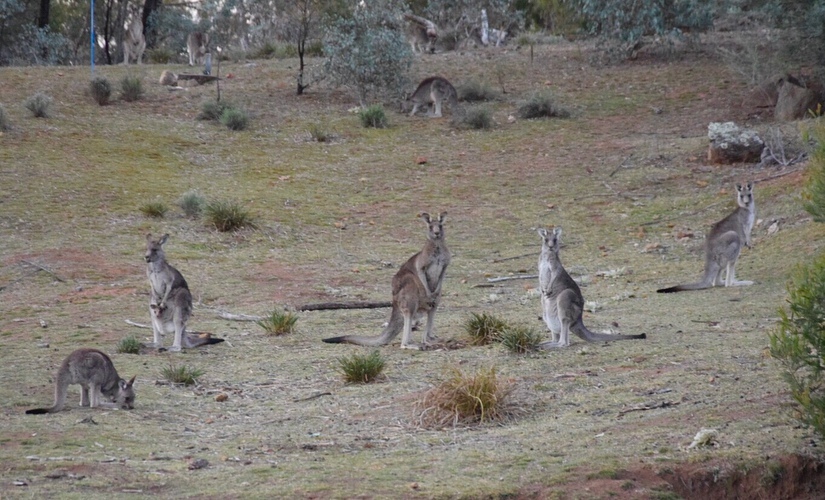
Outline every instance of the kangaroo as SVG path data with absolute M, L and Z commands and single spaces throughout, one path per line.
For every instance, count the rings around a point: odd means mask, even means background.
M 422 250 L 409 258 L 392 278 L 392 310 L 388 324 L 379 336 L 373 337 L 351 335 L 322 339 L 327 343 L 349 343 L 366 346 L 377 346 L 386 345 L 403 330 L 401 349 L 425 349 L 428 343 L 436 339 L 433 333 L 434 316 L 439 302 L 446 269 L 450 262 L 450 253 L 446 245 L 443 225 L 447 212 L 442 212 L 437 219 L 432 219 L 428 212 L 419 215 L 428 224 L 428 238 Z M 427 313 L 426 331 L 421 345 L 411 343 L 411 334 L 414 320 L 422 313 Z
M 147 234 L 145 260 L 147 264 L 147 275 L 151 284 L 150 301 L 150 308 L 154 337 L 152 347 L 160 348 L 162 344 L 161 335 L 167 331 L 170 326 L 174 328 L 175 338 L 172 346 L 169 351 L 180 352 L 186 324 L 192 314 L 192 297 L 186 281 L 178 270 L 167 263 L 163 246 L 170 235 L 165 234 L 158 239 L 154 239 L 151 234 Z M 153 310 L 152 305 L 158 306 L 158 310 Z
M 162 307 L 157 304 L 150 304 L 150 310 L 152 314 L 152 319 L 153 325 L 159 325 L 162 334 L 171 333 L 175 333 L 175 322 L 174 311 L 168 307 Z M 210 333 L 200 332 L 184 331 L 182 338 L 182 347 L 187 349 L 224 342 L 223 338 L 212 337 Z M 173 292 L 173 294 L 180 292 Z
M 124 34 L 123 41 L 123 55 L 124 57 L 123 64 L 127 65 L 130 63 L 130 59 L 134 58 L 137 64 L 142 64 L 142 59 L 146 44 L 143 32 L 143 25 L 139 15 L 135 15 Z
M 436 24 L 425 18 L 409 13 L 405 13 L 403 17 L 408 21 L 407 30 L 408 41 L 413 52 L 427 52 L 433 54 L 435 53 L 435 46 L 438 36 L 438 30 Z
M 80 348 L 69 354 L 62 363 L 57 373 L 55 385 L 55 402 L 51 408 L 38 408 L 27 410 L 25 414 L 43 414 L 60 412 L 64 407 L 66 402 L 68 386 L 72 384 L 81 384 L 81 399 L 80 406 L 99 407 L 97 406 L 117 407 L 124 409 L 134 409 L 135 392 L 133 386 L 135 379 L 134 375 L 128 382 L 119 376 L 110 358 L 104 353 L 96 349 Z M 112 403 L 102 402 L 100 396 L 109 399 Z
M 413 106 L 410 116 L 414 116 L 420 107 L 426 105 L 428 108 L 428 117 L 442 117 L 442 104 L 445 100 L 449 103 L 453 112 L 458 108 L 457 92 L 451 83 L 445 78 L 438 76 L 432 76 L 422 80 L 412 95 L 406 100 L 407 107 L 411 102 Z
M 208 52 L 209 37 L 207 33 L 195 31 L 190 33 L 187 38 L 187 49 L 189 60 L 189 66 L 194 66 L 196 62 L 199 65 Z
M 749 182 L 744 186 L 737 183 L 736 186 L 738 207 L 729 215 L 712 226 L 707 236 L 705 244 L 705 261 L 704 274 L 700 282 L 684 284 L 656 290 L 660 293 L 671 293 L 690 290 L 699 290 L 723 285 L 727 287 L 752 285 L 753 281 L 739 281 L 735 279 L 735 266 L 741 251 L 743 244 L 750 249 L 752 241 L 750 235 L 755 219 L 755 203 L 753 195 L 753 183 Z M 726 274 L 724 282 L 720 278 L 724 270 Z
M 562 266 L 559 256 L 561 228 L 557 227 L 551 232 L 542 228 L 537 231 L 542 240 L 542 247 L 538 263 L 539 281 L 543 314 L 543 318 L 552 335 L 552 341 L 540 343 L 538 347 L 542 349 L 565 347 L 569 346 L 569 335 L 571 331 L 584 340 L 588 342 L 640 339 L 645 339 L 647 334 L 627 335 L 600 334 L 589 331 L 582 322 L 584 299 L 578 286 Z

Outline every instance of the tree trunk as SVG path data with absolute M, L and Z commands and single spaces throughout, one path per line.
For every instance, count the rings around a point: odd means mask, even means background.
M 142 13 L 142 20 L 147 50 L 154 47 L 156 40 L 156 31 L 154 27 L 149 25 L 148 20 L 153 13 L 159 10 L 163 4 L 163 0 L 145 0 Z
M 45 28 L 49 26 L 50 20 L 50 0 L 40 0 L 40 6 L 38 19 L 37 24 L 38 28 Z

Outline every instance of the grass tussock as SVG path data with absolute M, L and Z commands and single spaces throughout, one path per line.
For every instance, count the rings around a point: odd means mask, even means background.
M 130 335 L 120 340 L 115 350 L 119 353 L 133 354 L 137 354 L 140 352 L 141 344 L 137 338 L 133 335 Z
M 453 117 L 453 124 L 459 127 L 480 130 L 486 130 L 493 127 L 492 111 L 486 106 L 470 106 L 465 109 L 463 113 L 456 113 Z
M 342 357 L 338 358 L 339 369 L 347 383 L 369 383 L 375 381 L 382 373 L 386 363 L 378 350 L 366 355 L 356 354 L 346 357 Z
M 189 191 L 182 196 L 179 202 L 179 206 L 183 210 L 185 215 L 190 218 L 198 218 L 203 213 L 206 203 L 206 199 L 196 191 Z
M 511 352 L 517 354 L 524 354 L 535 351 L 538 345 L 542 340 L 542 334 L 531 328 L 527 327 L 509 327 L 499 334 L 499 340 L 502 345 Z
M 198 120 L 213 121 L 219 121 L 225 110 L 234 108 L 228 101 L 205 101 L 201 107 L 201 111 L 197 117 Z
M 111 83 L 104 77 L 96 77 L 90 81 L 90 92 L 95 102 L 102 106 L 109 104 L 112 91 Z
M 460 85 L 457 89 L 458 99 L 467 102 L 477 102 L 490 101 L 496 99 L 496 94 L 492 87 L 488 83 L 477 80 L 471 79 Z
M 139 209 L 145 216 L 153 218 L 163 218 L 168 211 L 168 207 L 164 203 L 160 202 L 148 202 L 141 206 Z
M 187 386 L 196 384 L 198 380 L 204 373 L 202 370 L 186 365 L 177 365 L 170 363 L 170 365 L 163 368 L 161 373 L 164 379 L 173 384 L 181 384 Z
M 226 108 L 220 116 L 220 122 L 229 129 L 235 131 L 247 130 L 249 123 L 249 118 L 248 114 L 245 110 L 238 108 Z
M 465 321 L 463 326 L 465 331 L 470 338 L 472 345 L 485 345 L 494 342 L 499 341 L 499 335 L 508 328 L 508 324 L 504 321 L 493 315 L 485 313 L 480 314 L 472 313 L 470 317 Z
M 327 127 L 321 124 L 313 123 L 308 126 L 308 131 L 311 139 L 316 142 L 322 143 L 331 142 L 334 138 L 334 134 L 329 131 Z
M 358 114 L 361 123 L 364 128 L 388 128 L 388 121 L 383 106 L 380 104 L 374 104 L 360 110 Z
M 268 316 L 263 319 L 255 322 L 271 335 L 279 336 L 294 333 L 298 317 L 296 314 L 286 311 L 275 310 Z
M 228 201 L 214 201 L 206 204 L 204 214 L 207 221 L 219 231 L 224 232 L 228 232 L 233 231 L 247 227 L 255 227 L 251 214 L 246 209 L 236 202 Z
M 528 119 L 551 118 L 555 117 L 560 118 L 567 118 L 571 115 L 569 111 L 558 106 L 550 93 L 544 92 L 536 92 L 518 106 L 518 116 L 523 119 Z
M 39 92 L 26 99 L 24 105 L 32 114 L 35 118 L 49 118 L 52 113 L 52 105 L 53 101 L 51 97 L 44 93 Z
M 140 100 L 143 96 L 144 92 L 141 79 L 135 76 L 125 76 L 121 81 L 121 95 L 122 99 L 128 102 L 132 102 Z
M 449 426 L 482 424 L 482 423 L 505 420 L 511 414 L 508 403 L 508 399 L 514 387 L 511 382 L 502 380 L 498 377 L 495 367 L 481 369 L 472 375 L 457 368 L 451 368 L 445 380 L 425 393 L 423 397 L 416 403 L 416 414 L 421 425 L 428 428 L 441 428 Z

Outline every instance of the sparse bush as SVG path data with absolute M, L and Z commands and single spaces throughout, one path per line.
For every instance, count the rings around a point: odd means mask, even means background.
M 490 101 L 495 99 L 495 93 L 491 86 L 488 83 L 471 79 L 460 85 L 457 89 L 458 99 L 463 101 L 470 102 Z
M 237 108 L 228 108 L 223 111 L 220 117 L 220 122 L 232 131 L 240 131 L 244 130 L 248 127 L 249 119 L 247 112 L 245 110 Z
M 255 227 L 251 215 L 247 210 L 237 203 L 226 201 L 215 201 L 207 203 L 205 207 L 205 214 L 207 221 L 215 227 L 218 231 L 225 232 L 237 230 L 246 227 Z
M 385 362 L 379 351 L 376 350 L 367 355 L 355 354 L 348 357 L 342 357 L 338 358 L 339 369 L 342 373 L 346 382 L 351 383 L 368 383 L 377 379 L 381 374 L 385 366 Z
M 812 131 L 816 144 L 811 154 L 811 158 L 808 168 L 808 181 L 802 195 L 803 199 L 803 207 L 813 218 L 817 222 L 825 222 L 825 123 L 818 122 Z
M 118 353 L 137 354 L 140 352 L 141 344 L 137 338 L 133 335 L 129 335 L 121 340 L 118 344 L 116 349 Z
M 160 47 L 156 47 L 152 49 L 148 49 L 144 52 L 148 61 L 154 64 L 168 64 L 176 58 L 175 52 L 167 47 L 164 46 Z
M 422 399 L 416 403 L 416 410 L 421 424 L 427 427 L 443 427 L 448 425 L 473 424 L 501 420 L 508 416 L 507 399 L 513 389 L 512 383 L 499 380 L 494 366 L 488 369 L 483 368 L 474 374 L 468 374 L 457 368 L 450 369 L 447 379 L 425 393 Z
M 518 116 L 523 119 L 546 118 L 556 117 L 563 118 L 569 118 L 570 112 L 555 105 L 553 97 L 549 93 L 543 92 L 536 92 L 525 101 L 520 104 L 518 108 Z
M 255 322 L 270 334 L 278 336 L 293 333 L 299 316 L 287 311 L 275 310 L 268 316 L 263 319 Z
M 0 105 L 0 132 L 7 131 L 11 129 L 11 124 L 5 109 L 4 107 Z
M 491 110 L 485 106 L 469 106 L 461 113 L 455 113 L 453 116 L 453 122 L 456 126 L 482 130 L 492 128 L 493 123 Z
M 265 41 L 255 52 L 253 55 L 253 59 L 269 59 L 275 57 L 278 51 L 278 45 L 271 41 Z
M 784 370 L 783 376 L 790 386 L 792 396 L 800 405 L 799 419 L 806 424 L 811 426 L 820 437 L 825 438 L 825 331 L 822 327 L 825 322 L 825 309 L 822 305 L 825 300 L 825 254 L 815 260 L 810 266 L 798 269 L 788 287 L 788 309 L 783 308 L 779 310 L 780 319 L 777 327 L 770 335 L 770 354 L 779 361 Z
M 196 384 L 198 380 L 204 373 L 202 370 L 185 365 L 177 365 L 169 363 L 170 365 L 162 369 L 162 377 L 171 383 L 180 384 L 187 386 Z
M 90 81 L 90 91 L 93 98 L 98 104 L 102 106 L 108 104 L 110 99 L 112 90 L 111 85 L 105 77 L 96 77 Z
M 320 142 L 329 142 L 334 138 L 334 134 L 330 133 L 324 125 L 314 123 L 309 125 L 308 129 L 310 136 L 313 141 Z
M 41 118 L 47 118 L 51 116 L 51 107 L 53 102 L 51 97 L 41 92 L 39 92 L 26 99 L 24 106 L 32 113 L 34 117 Z
M 205 101 L 202 105 L 200 114 L 196 118 L 202 120 L 219 121 L 223 113 L 228 109 L 233 109 L 233 105 L 226 101 Z
M 167 206 L 161 202 L 148 202 L 141 206 L 139 209 L 145 216 L 155 218 L 163 218 L 166 214 L 168 210 Z
M 125 76 L 121 81 L 121 95 L 122 99 L 128 102 L 132 102 L 140 100 L 144 93 L 141 79 L 135 76 Z
M 387 118 L 384 110 L 382 104 L 375 104 L 361 109 L 358 114 L 363 127 L 368 128 L 386 128 L 388 124 Z
M 196 191 L 189 191 L 183 195 L 179 203 L 186 216 L 192 218 L 196 218 L 200 216 L 203 211 L 206 202 L 205 198 Z
M 524 354 L 536 350 L 537 346 L 542 340 L 542 335 L 533 329 L 526 327 L 507 327 L 499 336 L 499 340 L 503 346 L 513 353 L 518 354 Z
M 480 314 L 472 313 L 470 317 L 464 322 L 464 330 L 470 336 L 472 345 L 485 345 L 494 342 L 499 341 L 499 335 L 508 328 L 507 323 L 500 319 L 492 315 L 485 313 Z

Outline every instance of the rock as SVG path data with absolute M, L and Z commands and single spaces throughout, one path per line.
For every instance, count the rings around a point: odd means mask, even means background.
M 805 87 L 799 80 L 792 78 L 781 79 L 778 89 L 778 93 L 774 115 L 775 119 L 783 121 L 791 121 L 805 118 L 809 116 L 808 110 L 817 110 L 817 104 L 821 104 L 821 93 L 812 88 Z
M 176 86 L 178 82 L 178 76 L 173 72 L 168 70 L 164 70 L 161 75 L 159 81 L 160 85 L 172 86 Z
M 755 163 L 760 161 L 762 151 L 764 147 L 764 142 L 755 131 L 741 128 L 732 122 L 721 123 L 713 122 L 708 125 L 708 135 L 710 142 L 708 153 L 708 162 L 716 164 L 727 164 L 743 162 Z

